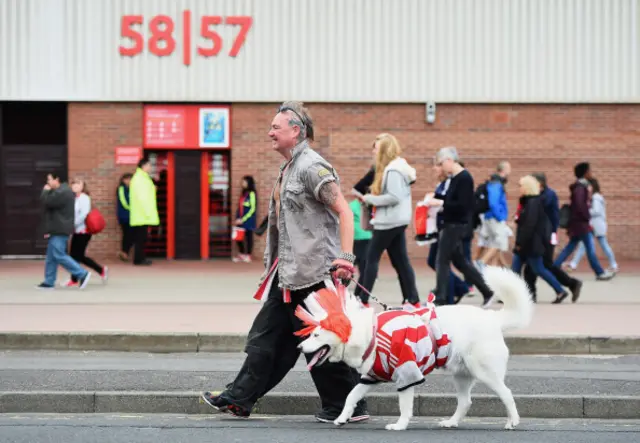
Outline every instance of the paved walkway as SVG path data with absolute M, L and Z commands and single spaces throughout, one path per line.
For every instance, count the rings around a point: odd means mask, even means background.
M 59 288 L 54 291 L 40 291 L 34 288 L 43 278 L 43 263 L 32 261 L 0 261 L 0 331 L 99 332 L 115 331 L 132 332 L 167 332 L 246 333 L 260 306 L 252 297 L 262 270 L 261 263 L 235 264 L 225 261 L 197 262 L 156 262 L 152 267 L 139 267 L 118 263 L 110 266 L 110 281 L 104 286 L 96 275 L 85 290 Z M 544 282 L 539 283 L 539 301 L 532 325 L 525 330 L 513 331 L 515 335 L 551 336 L 555 335 L 640 336 L 640 295 L 637 289 L 640 282 L 640 265 L 636 263 L 622 263 L 623 272 L 610 282 L 596 282 L 593 274 L 582 268 L 577 275 L 585 281 L 580 301 L 575 304 L 567 302 L 559 306 L 549 304 L 554 297 L 552 290 Z M 379 298 L 392 304 L 400 302 L 400 289 L 394 272 L 388 265 L 384 265 L 374 291 Z M 425 296 L 434 285 L 434 273 L 423 263 L 415 263 L 419 290 Z M 480 304 L 481 298 L 477 295 L 463 303 Z M 61 270 L 59 280 L 64 280 L 69 276 Z

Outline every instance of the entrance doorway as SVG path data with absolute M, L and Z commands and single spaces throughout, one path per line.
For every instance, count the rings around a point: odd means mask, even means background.
M 230 151 L 209 151 L 180 149 L 178 150 L 145 150 L 145 155 L 150 159 L 152 167 L 151 176 L 157 187 L 156 192 L 160 226 L 150 228 L 146 250 L 148 257 L 184 259 L 230 258 L 232 253 L 231 230 L 232 217 L 236 214 L 231 208 L 230 181 Z
M 42 205 L 39 198 L 48 173 L 57 172 L 67 181 L 67 104 L 54 102 L 0 102 L 0 258 L 42 258 L 46 252 L 46 242 L 43 229 Z

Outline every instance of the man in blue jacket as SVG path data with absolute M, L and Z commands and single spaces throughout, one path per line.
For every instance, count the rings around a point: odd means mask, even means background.
M 477 262 L 480 267 L 491 262 L 497 254 L 508 251 L 509 247 L 509 232 L 506 222 L 508 215 L 508 209 L 505 185 L 511 170 L 510 164 L 506 161 L 501 161 L 497 167 L 496 173 L 491 176 L 490 180 L 486 183 L 487 199 L 489 208 L 484 214 L 480 234 L 483 238 L 483 244 L 487 249 Z
M 555 244 L 557 244 L 557 232 L 559 227 L 560 219 L 559 201 L 556 193 L 552 188 L 548 187 L 545 173 L 534 173 L 533 176 L 537 179 L 540 184 L 541 190 L 540 198 L 542 199 L 544 208 L 552 226 L 552 236 L 547 244 L 543 258 L 544 267 L 548 269 L 558 281 L 563 286 L 567 287 L 572 293 L 572 299 L 578 300 L 582 286 L 582 282 L 570 276 L 558 266 L 554 265 L 553 261 Z M 527 265 L 524 272 L 524 278 L 532 293 L 534 302 L 537 302 L 536 285 L 537 276 Z

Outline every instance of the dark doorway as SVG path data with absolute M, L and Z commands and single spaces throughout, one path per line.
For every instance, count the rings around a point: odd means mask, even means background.
M 42 221 L 42 207 L 39 198 L 48 173 L 56 171 L 66 178 L 68 168 L 67 155 L 67 103 L 5 102 L 0 104 L 0 257 L 21 257 L 44 256 L 46 249 Z
M 201 259 L 201 186 L 202 153 L 198 151 L 175 151 L 175 254 L 175 259 Z

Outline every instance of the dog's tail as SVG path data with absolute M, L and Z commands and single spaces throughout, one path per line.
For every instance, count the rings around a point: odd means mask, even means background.
M 486 266 L 483 271 L 483 276 L 487 284 L 494 292 L 495 299 L 501 300 L 505 306 L 496 313 L 500 319 L 502 330 L 526 328 L 530 323 L 533 315 L 533 306 L 532 297 L 525 281 L 518 275 L 509 269 L 493 266 Z

